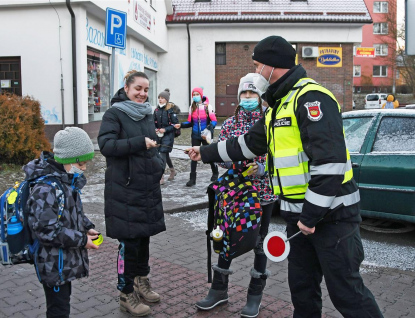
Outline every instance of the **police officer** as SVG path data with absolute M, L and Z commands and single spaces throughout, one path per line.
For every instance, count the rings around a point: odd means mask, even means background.
M 334 305 L 343 316 L 352 318 L 383 317 L 372 294 L 365 286 L 359 272 L 359 268 L 364 256 L 359 227 L 361 220 L 359 204 L 360 199 L 358 188 L 354 180 L 350 158 L 345 143 L 340 106 L 332 93 L 307 76 L 305 69 L 300 65 L 295 65 L 296 53 L 291 44 L 280 36 L 270 36 L 259 42 L 254 49 L 252 57 L 258 75 L 254 81 L 255 86 L 265 93 L 261 96 L 270 106 L 262 120 L 259 120 L 244 136 L 203 147 L 192 147 L 189 152 L 191 160 L 201 160 L 206 163 L 213 162 L 236 161 L 250 159 L 267 152 L 268 156 L 267 162 L 274 193 L 281 197 L 281 214 L 287 223 L 287 235 L 290 236 L 300 230 L 304 235 L 297 236 L 290 241 L 291 249 L 288 259 L 288 278 L 294 310 L 294 318 L 321 317 L 322 305 L 320 284 L 324 275 L 330 297 Z

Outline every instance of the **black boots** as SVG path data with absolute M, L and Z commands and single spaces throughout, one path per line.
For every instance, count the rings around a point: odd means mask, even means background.
M 190 187 L 195 185 L 196 183 L 196 172 L 193 173 L 192 171 L 190 174 L 190 179 L 186 184 L 186 186 Z
M 195 303 L 196 307 L 202 310 L 209 310 L 213 308 L 222 303 L 226 303 L 229 298 L 227 291 L 228 291 L 228 280 L 229 274 L 232 274 L 232 270 L 228 268 L 228 270 L 220 268 L 216 265 L 213 265 L 214 274 L 212 284 L 207 296 L 203 299 Z
M 251 275 L 251 279 L 248 290 L 247 297 L 247 302 L 243 309 L 242 308 L 241 317 L 245 317 L 249 318 L 258 316 L 262 298 L 263 290 L 266 284 L 266 280 L 271 273 L 267 270 L 264 274 L 260 273 L 253 268 L 252 268 L 250 273 Z
M 218 166 L 215 164 L 211 164 L 212 171 L 212 175 L 210 181 L 215 182 L 218 178 L 219 177 Z

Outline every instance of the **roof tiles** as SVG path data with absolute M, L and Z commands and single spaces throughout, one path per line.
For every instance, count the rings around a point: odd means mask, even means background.
M 212 23 L 219 22 L 223 23 L 230 22 L 273 22 L 277 23 L 282 22 L 336 22 L 359 23 L 372 23 L 371 17 L 363 0 L 314 0 L 302 1 L 280 0 L 270 0 L 266 2 L 255 2 L 251 0 L 212 0 L 209 2 L 196 2 L 193 0 L 172 0 L 174 11 L 172 15 L 167 16 L 167 23 Z

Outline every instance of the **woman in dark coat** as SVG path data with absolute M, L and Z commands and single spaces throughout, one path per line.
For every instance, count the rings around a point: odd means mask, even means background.
M 165 169 L 166 163 L 170 160 L 169 155 L 172 149 L 174 143 L 175 131 L 175 127 L 173 127 L 179 123 L 176 113 L 173 110 L 172 105 L 169 101 L 170 97 L 170 93 L 169 89 L 166 89 L 160 93 L 158 97 L 158 105 L 155 110 L 153 115 L 156 128 L 156 132 L 159 138 L 157 143 L 161 144 L 159 152 L 165 163 L 164 167 Z M 172 165 L 169 165 L 170 171 L 170 175 L 168 180 L 173 180 L 176 173 Z M 162 177 L 159 184 L 164 184 L 164 177 Z
M 151 302 L 156 302 L 160 300 L 160 296 L 152 290 L 147 276 L 150 272 L 149 261 L 149 237 L 165 230 L 165 226 L 160 185 L 160 180 L 164 171 L 164 163 L 158 152 L 156 141 L 157 137 L 151 107 L 147 101 L 149 86 L 149 81 L 146 73 L 131 71 L 125 77 L 125 86 L 118 91 L 111 101 L 112 107 L 104 114 L 98 138 L 99 147 L 107 162 L 107 169 L 105 175 L 105 209 L 106 235 L 119 240 L 118 269 L 118 288 L 121 292 L 120 299 L 120 309 L 136 315 L 145 315 L 151 312 L 150 307 L 140 302 L 140 296 Z

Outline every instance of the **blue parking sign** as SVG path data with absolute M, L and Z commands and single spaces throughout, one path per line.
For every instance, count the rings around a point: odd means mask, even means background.
M 127 14 L 124 12 L 116 10 L 111 8 L 106 8 L 106 28 L 105 45 L 122 49 L 125 49 L 126 45 L 126 38 L 127 18 Z

